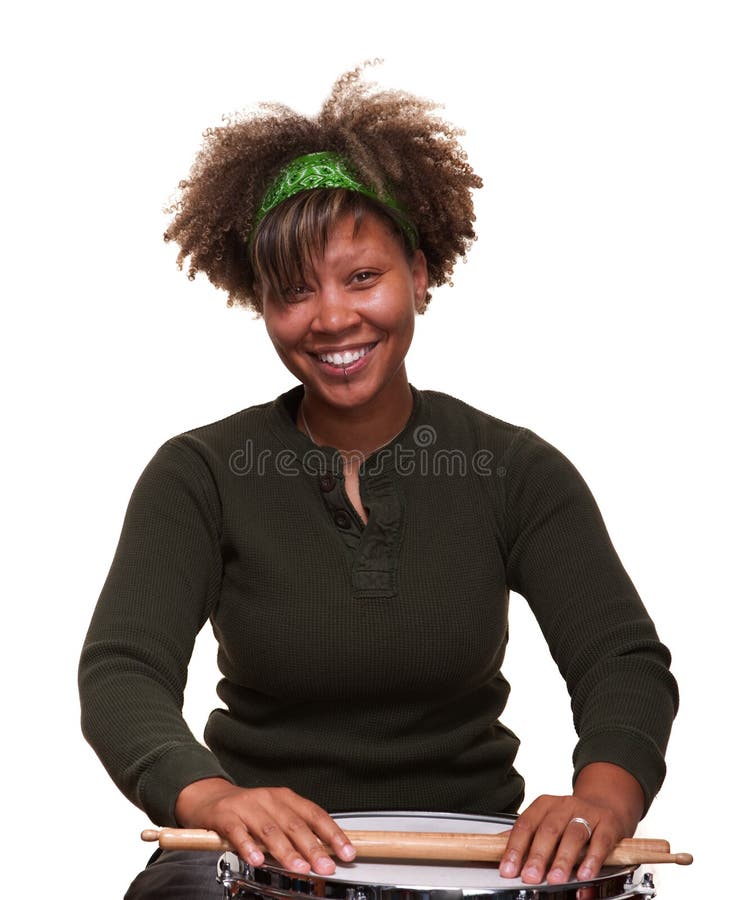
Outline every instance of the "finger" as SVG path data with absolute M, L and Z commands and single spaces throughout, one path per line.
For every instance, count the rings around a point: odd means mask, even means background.
M 256 866 L 262 865 L 265 860 L 264 855 L 254 839 L 239 819 L 232 819 L 218 824 L 216 829 L 222 836 L 226 838 L 241 858 Z
M 578 860 L 583 849 L 589 841 L 589 833 L 584 824 L 572 819 L 566 826 L 547 875 L 547 881 L 552 884 L 563 883 L 570 881 L 572 871 Z M 593 833 L 594 825 L 590 821 L 589 826 Z
M 310 864 L 310 868 L 316 873 L 324 875 L 334 874 L 336 867 L 334 861 L 328 854 L 323 845 L 317 836 L 300 816 L 293 814 L 286 823 L 286 832 L 290 841 Z
M 307 810 L 312 804 L 289 789 L 278 788 L 244 790 L 241 796 L 251 802 L 240 813 L 240 823 L 257 839 L 262 843 L 266 851 L 282 865 L 290 870 L 305 873 L 313 869 L 320 874 L 332 874 L 335 870 L 334 864 L 319 840 L 306 823 L 299 810 Z
M 544 878 L 551 861 L 556 855 L 560 843 L 564 837 L 569 821 L 568 804 L 562 803 L 552 807 L 538 825 L 524 865 L 521 872 L 521 877 L 524 882 L 534 884 L 540 883 Z M 579 838 L 575 827 L 569 840 L 570 844 L 569 852 L 573 852 L 573 841 Z M 583 842 L 576 846 L 575 853 L 583 846 Z M 576 862 L 576 855 L 571 859 L 571 867 Z M 561 865 L 565 865 L 565 854 Z
M 356 850 L 349 840 L 344 832 L 334 819 L 320 807 L 307 801 L 309 807 L 307 820 L 315 834 L 325 843 L 333 849 L 341 860 L 348 862 L 352 861 L 356 855 Z
M 506 848 L 499 865 L 500 874 L 504 877 L 518 877 L 534 835 L 536 826 L 536 818 L 533 808 L 534 804 L 518 817 L 508 837 Z
M 266 818 L 258 826 L 250 825 L 251 830 L 258 836 L 269 853 L 286 868 L 295 871 L 304 873 L 311 870 L 311 865 L 304 857 L 304 853 L 296 848 L 287 833 L 274 818 Z M 290 823 L 287 828 L 294 837 L 298 834 L 298 830 Z M 304 842 L 305 836 L 299 835 L 300 841 Z
M 577 874 L 580 881 L 596 877 L 600 872 L 605 860 L 621 837 L 616 829 L 602 820 L 594 830 L 588 847 L 581 862 Z

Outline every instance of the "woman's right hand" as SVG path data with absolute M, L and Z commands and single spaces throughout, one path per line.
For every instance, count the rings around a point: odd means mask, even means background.
M 355 858 L 356 851 L 334 820 L 319 806 L 287 788 L 279 787 L 255 788 L 240 788 L 221 778 L 207 778 L 190 784 L 182 790 L 177 799 L 175 810 L 177 820 L 182 827 L 211 829 L 227 839 L 242 859 L 258 867 L 265 861 L 258 842 L 281 864 L 289 870 L 306 873 L 312 870 L 318 874 L 327 875 L 335 873 L 335 863 L 322 846 L 322 842 L 332 848 L 341 860 L 349 862 Z

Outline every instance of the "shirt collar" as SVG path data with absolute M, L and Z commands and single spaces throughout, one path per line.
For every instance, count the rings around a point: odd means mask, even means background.
M 343 462 L 338 449 L 327 445 L 317 445 L 298 428 L 295 421 L 299 405 L 306 391 L 301 383 L 275 398 L 271 405 L 268 418 L 269 426 L 284 447 L 292 452 L 294 460 L 309 471 L 321 470 L 341 474 L 343 470 Z M 426 404 L 421 391 L 409 384 L 413 399 L 413 408 L 404 428 L 390 442 L 367 457 L 362 466 L 368 477 L 371 471 L 389 471 L 394 469 L 398 454 L 403 450 L 413 452 L 421 445 L 416 443 L 416 426 L 424 413 Z

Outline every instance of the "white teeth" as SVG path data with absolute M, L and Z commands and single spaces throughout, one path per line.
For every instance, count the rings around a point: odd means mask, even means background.
M 321 361 L 328 362 L 335 365 L 348 365 L 363 357 L 371 349 L 372 345 L 367 345 L 355 351 L 346 351 L 342 353 L 338 352 L 334 353 L 319 354 L 318 357 Z

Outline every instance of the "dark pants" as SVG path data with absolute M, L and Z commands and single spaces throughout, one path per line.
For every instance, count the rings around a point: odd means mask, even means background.
M 159 850 L 153 855 L 146 868 L 134 879 L 123 900 L 223 900 L 224 890 L 216 880 L 218 859 L 222 854 L 218 851 L 181 851 Z

